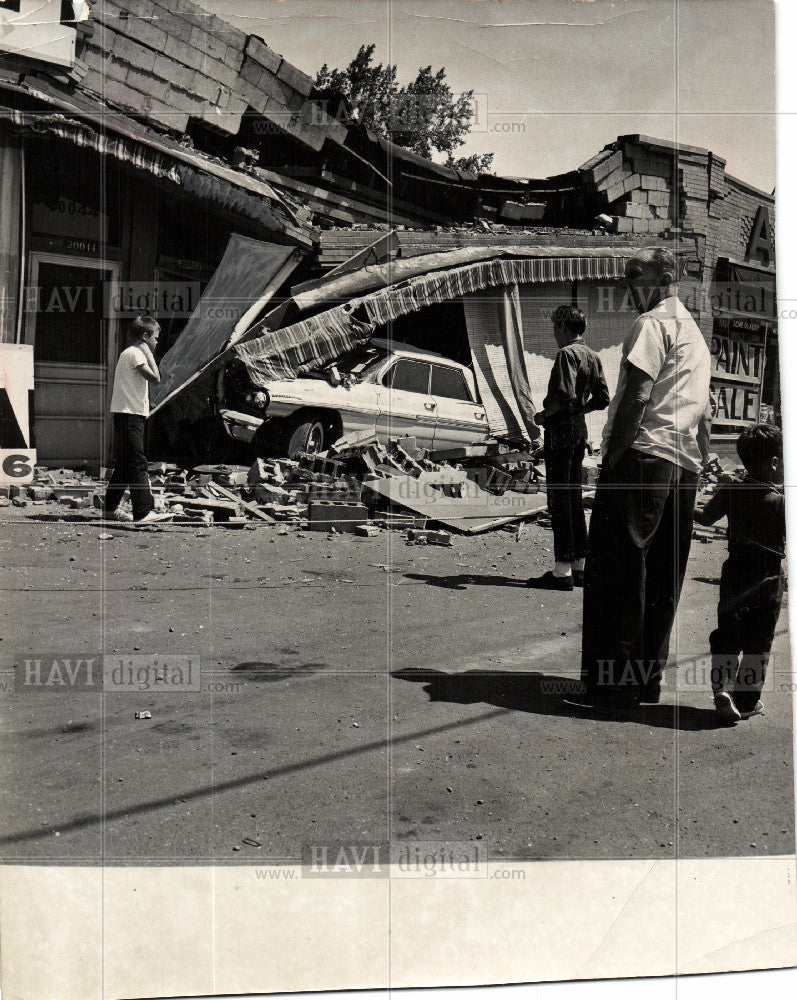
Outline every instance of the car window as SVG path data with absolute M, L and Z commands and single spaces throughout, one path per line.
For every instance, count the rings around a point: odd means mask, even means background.
M 430 378 L 430 364 L 407 359 L 401 359 L 389 370 L 384 379 L 384 384 L 394 389 L 417 393 L 428 394 Z
M 471 402 L 471 397 L 463 372 L 457 369 L 435 364 L 432 368 L 431 394 L 436 396 Z

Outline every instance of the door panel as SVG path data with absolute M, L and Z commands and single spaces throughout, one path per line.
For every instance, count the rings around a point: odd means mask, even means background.
M 378 433 L 388 440 L 408 436 L 415 437 L 420 447 L 430 449 L 433 444 L 437 412 L 436 402 L 429 392 L 431 364 L 404 358 L 400 358 L 383 376 L 382 404 L 378 420 Z
M 483 407 L 473 401 L 462 371 L 449 366 L 433 364 L 432 373 L 431 391 L 437 406 L 437 419 L 433 446 L 438 449 L 462 446 L 482 441 L 488 433 L 486 414 Z

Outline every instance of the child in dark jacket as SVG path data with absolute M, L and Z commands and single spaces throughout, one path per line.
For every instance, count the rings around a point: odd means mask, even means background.
M 721 574 L 717 627 L 711 634 L 712 671 L 711 678 L 716 710 L 722 721 L 730 725 L 762 711 L 760 696 L 766 675 L 773 638 L 781 607 L 784 585 L 782 562 L 785 555 L 785 506 L 783 486 L 783 451 L 782 432 L 772 424 L 757 424 L 746 429 L 738 438 L 737 449 L 746 471 L 742 479 L 721 484 L 706 506 L 695 514 L 695 520 L 702 524 L 712 524 L 725 515 L 728 519 L 728 556 Z
M 582 497 L 582 465 L 587 445 L 586 413 L 605 409 L 609 402 L 609 393 L 599 356 L 584 343 L 586 320 L 584 313 L 575 306 L 561 305 L 554 312 L 552 318 L 554 336 L 558 347 L 542 409 L 534 419 L 545 428 L 544 443 L 548 505 L 554 539 L 554 569 L 528 581 L 528 586 L 544 589 L 572 590 L 575 585 L 582 586 L 587 545 L 587 533 Z

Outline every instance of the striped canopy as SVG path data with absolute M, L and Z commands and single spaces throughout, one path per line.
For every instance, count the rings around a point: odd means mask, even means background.
M 244 363 L 254 384 L 263 387 L 271 380 L 302 375 L 337 357 L 372 335 L 374 328 L 431 304 L 454 300 L 489 288 L 510 287 L 517 284 L 580 280 L 614 280 L 623 276 L 626 261 L 639 250 L 628 246 L 620 248 L 567 248 L 547 247 L 524 249 L 525 256 L 519 259 L 504 257 L 428 273 L 350 300 L 309 318 L 275 331 L 268 331 L 235 347 L 234 351 Z

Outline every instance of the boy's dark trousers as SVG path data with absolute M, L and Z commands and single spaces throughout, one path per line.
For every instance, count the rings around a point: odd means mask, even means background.
M 148 465 L 144 450 L 144 439 L 145 417 L 137 415 L 124 413 L 113 413 L 114 425 L 114 468 L 104 499 L 105 513 L 112 514 L 120 504 L 126 489 L 130 490 L 131 500 L 134 520 L 140 520 L 155 507 L 147 473 Z
M 781 608 L 781 599 L 752 607 L 745 607 L 718 613 L 718 627 L 710 634 L 710 645 L 712 656 L 711 682 L 714 694 L 725 692 L 730 693 L 740 713 L 752 712 L 760 697 L 766 675 L 774 635 Z
M 614 469 L 603 466 L 596 493 L 591 520 L 585 573 L 581 678 L 590 696 L 597 697 L 658 700 L 662 675 L 669 653 L 669 642 L 691 545 L 694 506 L 699 475 L 666 460 L 628 448 Z
M 587 548 L 587 534 L 582 495 L 582 467 L 587 441 L 580 435 L 546 429 L 544 443 L 547 499 L 554 539 L 554 557 L 557 562 L 571 562 L 585 557 Z

